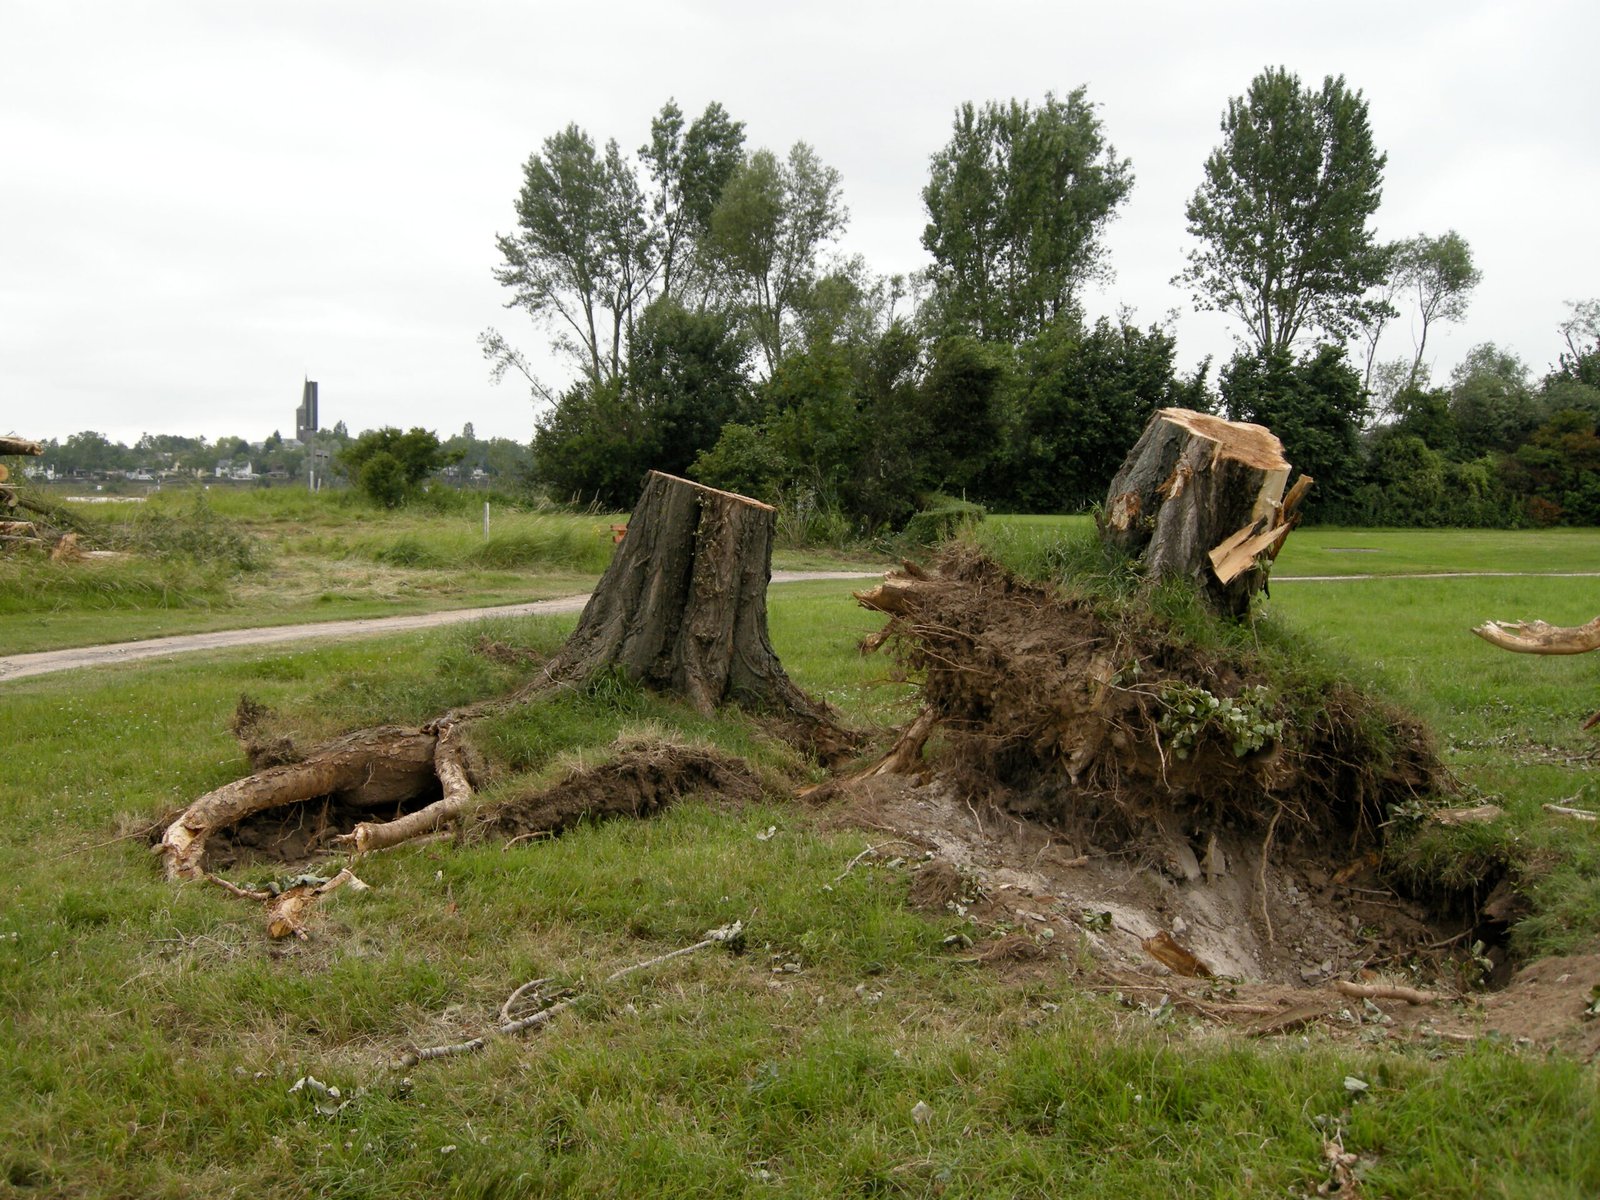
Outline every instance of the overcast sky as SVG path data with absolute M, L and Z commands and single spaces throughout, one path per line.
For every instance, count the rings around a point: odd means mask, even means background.
M 258 438 L 291 428 L 304 376 L 320 381 L 323 425 L 424 427 L 528 439 L 535 413 L 525 385 L 490 384 L 475 336 L 492 323 L 537 358 L 544 338 L 493 283 L 496 232 L 510 232 L 523 161 L 568 121 L 635 150 L 668 96 L 693 116 L 715 99 L 746 124 L 747 145 L 783 149 L 803 138 L 841 175 L 852 218 L 843 246 L 884 274 L 923 267 L 921 186 L 958 103 L 1087 89 L 1119 154 L 1132 158 L 1136 186 L 1106 237 L 1114 280 L 1089 300 L 1092 316 L 1129 305 L 1146 324 L 1174 309 L 1182 361 L 1232 352 L 1229 322 L 1193 313 L 1187 293 L 1169 284 L 1190 245 L 1183 216 L 1227 103 L 1265 66 L 1283 64 L 1310 84 L 1337 73 L 1366 95 L 1377 145 L 1389 154 L 1378 233 L 1386 238 L 1459 230 L 1485 275 L 1464 325 L 1429 334 L 1435 380 L 1483 340 L 1514 350 L 1539 374 L 1556 357 L 1564 301 L 1600 296 L 1600 245 L 1593 216 L 1600 191 L 1600 6 L 1589 0 L 1501 3 L 1007 3 L 620 1 L 607 4 L 453 1 L 0 0 L 0 431 L 47 439 L 91 428 L 130 444 L 143 432 Z M 1387 334 L 1386 355 L 1411 352 L 1404 322 Z

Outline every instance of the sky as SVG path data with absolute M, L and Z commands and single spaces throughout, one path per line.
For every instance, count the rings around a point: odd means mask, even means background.
M 1139 324 L 1173 320 L 1182 364 L 1231 355 L 1236 325 L 1216 314 L 1196 314 L 1186 289 L 1171 283 L 1192 244 L 1183 215 L 1228 103 L 1265 67 L 1283 65 L 1313 86 L 1332 73 L 1364 93 L 1377 146 L 1388 154 L 1379 237 L 1460 232 L 1484 275 L 1464 323 L 1430 330 L 1427 355 L 1437 382 L 1475 345 L 1490 341 L 1521 356 L 1538 377 L 1558 355 L 1565 302 L 1600 297 L 1600 247 L 1592 218 L 1600 191 L 1600 77 L 1592 70 L 1600 13 L 1594 0 L 1273 2 L 1056 2 L 618 0 L 602 5 L 485 0 L 3 0 L 0 4 L 0 431 L 44 440 L 90 429 L 130 444 L 144 432 L 257 439 L 292 428 L 304 377 L 318 380 L 323 426 L 342 420 L 352 432 L 389 425 L 528 440 L 536 414 L 526 384 L 491 381 L 476 336 L 494 325 L 560 383 L 546 334 L 506 301 L 492 274 L 528 156 L 569 121 L 634 151 L 669 96 L 692 116 L 715 99 L 746 126 L 747 148 L 809 142 L 841 175 L 851 221 L 840 247 L 886 275 L 924 268 L 922 188 L 958 105 L 1086 89 L 1118 154 L 1132 159 L 1135 188 L 1104 236 L 1112 279 L 1085 298 L 1091 317 L 1132 309 Z M 1413 331 L 1404 319 L 1386 333 L 1382 356 L 1411 355 Z

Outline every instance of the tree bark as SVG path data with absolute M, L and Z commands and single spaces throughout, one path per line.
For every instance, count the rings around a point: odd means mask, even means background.
M 808 697 L 788 679 L 770 642 L 765 608 L 776 510 L 758 501 L 652 470 L 614 558 L 587 605 L 572 636 L 546 669 L 546 678 L 569 683 L 611 668 L 650 688 L 682 695 L 704 714 L 728 702 L 834 728 L 826 707 Z
M 1266 566 L 1297 521 L 1292 510 L 1310 484 L 1303 476 L 1285 502 L 1284 486 L 1291 469 L 1279 441 L 1267 428 L 1170 407 L 1154 414 L 1110 486 L 1101 531 L 1109 541 L 1143 560 L 1149 578 L 1181 577 L 1193 581 L 1220 611 L 1235 616 L 1246 613 L 1252 598 L 1266 581 Z

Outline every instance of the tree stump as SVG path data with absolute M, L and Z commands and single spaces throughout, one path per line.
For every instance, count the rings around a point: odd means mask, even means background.
M 1266 582 L 1266 568 L 1299 518 L 1294 511 L 1312 481 L 1303 475 L 1286 498 L 1283 489 L 1291 470 L 1278 439 L 1267 428 L 1183 409 L 1169 408 L 1155 412 L 1110 486 L 1101 531 L 1109 541 L 1144 561 L 1148 578 L 1183 577 L 1195 583 L 1219 611 L 1238 617 L 1248 611 L 1251 599 Z
M 572 636 L 546 669 L 547 678 L 571 682 L 610 668 L 647 687 L 684 696 L 703 714 L 729 702 L 790 717 L 840 735 L 825 706 L 811 699 L 790 681 L 770 643 L 766 609 L 776 511 L 768 504 L 652 470 L 614 557 L 588 603 Z

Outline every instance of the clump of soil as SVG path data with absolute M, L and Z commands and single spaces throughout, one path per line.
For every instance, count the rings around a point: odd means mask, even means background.
M 254 771 L 260 771 L 274 766 L 303 761 L 304 755 L 298 750 L 289 736 L 274 732 L 272 726 L 275 715 L 269 707 L 255 700 L 247 694 L 241 694 L 229 724 L 229 729 L 242 746 Z
M 507 797 L 480 810 L 468 835 L 470 840 L 493 840 L 557 834 L 581 822 L 618 817 L 643 818 L 656 814 L 690 794 L 714 795 L 733 801 L 750 801 L 761 795 L 762 784 L 752 769 L 741 760 L 708 748 L 665 741 L 650 741 L 626 746 L 614 757 L 594 767 L 575 769 L 551 786 Z

